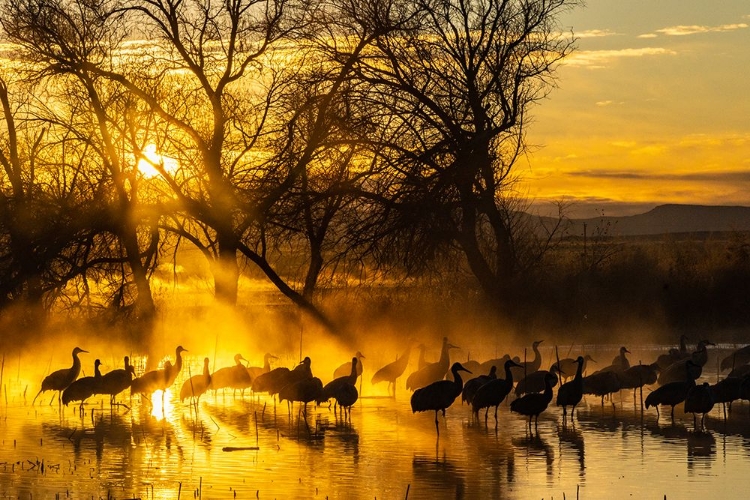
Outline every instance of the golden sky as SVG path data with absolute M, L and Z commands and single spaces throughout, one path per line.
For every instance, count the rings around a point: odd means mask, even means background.
M 527 130 L 529 143 L 533 146 L 527 168 L 518 169 L 524 179 L 519 188 L 534 200 L 536 209 L 543 213 L 551 207 L 549 201 L 564 200 L 573 203 L 571 217 L 638 214 L 665 203 L 750 206 L 750 2 L 743 0 L 708 2 L 700 0 L 588 0 L 587 5 L 570 12 L 561 21 L 578 36 L 578 48 L 558 70 L 558 88 L 532 109 L 533 121 Z

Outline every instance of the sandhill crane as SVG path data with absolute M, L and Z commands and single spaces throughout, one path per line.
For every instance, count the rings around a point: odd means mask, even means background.
M 211 384 L 210 389 L 215 390 L 229 388 L 234 391 L 239 390 L 244 397 L 244 390 L 252 386 L 252 380 L 246 368 L 240 361 L 247 360 L 239 353 L 234 355 L 235 365 L 221 368 L 211 373 Z
M 672 364 L 683 359 L 690 357 L 690 353 L 687 350 L 686 341 L 689 339 L 684 334 L 680 336 L 680 343 L 679 348 L 673 348 L 669 349 L 668 353 L 659 355 L 657 358 L 656 362 L 659 366 L 660 370 L 664 370 Z
M 522 397 L 511 402 L 509 410 L 529 417 L 529 429 L 531 429 L 531 423 L 532 417 L 535 418 L 535 427 L 538 426 L 538 417 L 548 406 L 552 399 L 553 393 L 551 384 L 554 378 L 554 374 L 548 373 L 545 377 L 545 388 L 543 393 L 537 393 L 527 394 Z
M 486 361 L 480 364 L 477 370 L 477 373 L 487 373 L 493 366 L 498 367 L 503 367 L 506 361 L 510 360 L 511 358 L 507 353 L 500 358 L 494 358 Z M 517 364 L 520 360 L 514 360 Z
M 558 390 L 556 405 L 563 407 L 563 419 L 565 422 L 566 416 L 566 410 L 567 406 L 571 406 L 571 419 L 573 419 L 575 407 L 582 400 L 584 386 L 582 373 L 586 361 L 585 357 L 579 356 L 575 361 L 577 365 L 575 375 L 572 381 L 562 384 Z
M 742 388 L 743 384 L 748 384 L 748 379 L 744 378 L 740 378 L 728 377 L 718 382 L 710 387 L 714 398 L 714 402 L 722 404 L 724 411 L 724 418 L 726 421 L 727 405 L 729 406 L 729 410 L 731 413 L 731 405 L 733 401 L 741 398 Z
M 124 369 L 115 369 L 103 375 L 98 393 L 110 395 L 110 405 L 115 404 L 115 399 L 118 394 L 130 387 L 135 373 L 135 369 L 130 363 L 129 356 L 124 356 Z
M 481 386 L 476 392 L 471 402 L 474 415 L 478 420 L 478 413 L 480 409 L 486 408 L 485 417 L 485 424 L 487 420 L 489 407 L 495 406 L 495 419 L 497 422 L 497 410 L 500 404 L 507 396 L 513 388 L 513 377 L 512 368 L 519 364 L 510 359 L 504 362 L 504 368 L 505 378 L 492 380 Z
M 690 356 L 690 357 L 674 363 L 660 373 L 658 379 L 658 384 L 663 385 L 678 381 L 687 381 L 688 376 L 685 368 L 689 360 L 694 365 L 692 370 L 690 376 L 695 379 L 699 378 L 702 372 L 702 368 L 707 363 L 708 357 L 707 346 L 711 346 L 716 345 L 707 340 L 701 340 L 698 344 L 696 349 Z
M 657 383 L 658 374 L 660 369 L 658 363 L 654 363 L 647 365 L 640 364 L 632 366 L 620 374 L 621 385 L 621 389 L 634 389 L 634 405 L 636 400 L 636 392 L 640 390 L 641 398 L 641 407 L 643 404 L 642 389 L 644 385 L 651 385 Z
M 420 370 L 425 367 L 430 363 L 428 362 L 427 362 L 425 358 L 426 346 L 422 343 L 421 342 L 418 346 L 419 351 L 418 364 L 418 370 Z
M 594 373 L 600 373 L 610 371 L 619 372 L 623 372 L 630 367 L 630 363 L 626 356 L 630 351 L 623 345 L 619 350 L 619 354 L 613 358 L 611 364 L 599 370 Z
M 693 377 L 697 365 L 688 358 L 684 367 L 687 380 L 676 381 L 663 385 L 652 392 L 647 397 L 645 403 L 646 409 L 653 405 L 657 410 L 657 420 L 659 417 L 658 405 L 667 405 L 671 406 L 671 418 L 674 422 L 674 407 L 685 400 L 690 389 L 695 386 L 695 380 Z
M 721 360 L 720 368 L 722 372 L 731 369 L 750 363 L 750 344 L 734 351 Z
M 464 385 L 462 392 L 462 403 L 466 403 L 470 405 L 473 398 L 479 388 L 486 383 L 497 378 L 496 374 L 497 368 L 493 365 L 490 370 L 488 375 L 482 375 L 468 380 Z
M 83 377 L 76 380 L 63 390 L 61 399 L 63 404 L 67 406 L 71 402 L 80 400 L 82 408 L 84 401 L 98 392 L 102 380 L 102 376 L 99 368 L 101 364 L 100 360 L 96 358 L 94 365 L 94 376 Z
M 588 394 L 601 396 L 601 405 L 604 406 L 604 396 L 620 391 L 621 385 L 621 381 L 618 373 L 613 370 L 596 372 L 583 378 L 583 390 L 584 394 Z M 614 408 L 614 400 L 612 404 Z
M 264 362 L 263 367 L 247 367 L 247 371 L 250 376 L 252 380 L 263 374 L 271 371 L 270 364 L 270 359 L 279 359 L 271 353 L 266 353 L 264 356 Z
M 545 380 L 548 374 L 552 375 L 552 387 L 556 386 L 558 382 L 558 374 L 560 370 L 556 364 L 552 364 L 549 371 L 545 370 L 539 370 L 528 375 L 517 382 L 515 390 L 515 395 L 519 397 L 525 394 L 530 393 L 543 392 L 546 384 Z
M 444 337 L 443 340 L 440 358 L 438 362 L 429 364 L 423 368 L 411 374 L 407 379 L 406 385 L 407 389 L 414 390 L 418 388 L 424 387 L 434 382 L 442 380 L 445 376 L 450 366 L 449 349 L 458 347 L 449 342 L 447 337 Z
M 349 418 L 351 418 L 351 408 L 358 399 L 358 393 L 357 389 L 353 384 L 346 383 L 337 388 L 333 396 L 338 404 L 339 408 L 341 408 L 345 417 L 348 411 Z
M 395 397 L 396 381 L 404 372 L 408 364 L 410 354 L 412 347 L 412 342 L 409 342 L 403 353 L 398 357 L 396 361 L 389 363 L 378 370 L 372 377 L 371 382 L 373 385 L 383 381 L 388 381 L 388 390 L 390 395 L 390 387 L 393 386 L 393 397 Z
M 459 372 L 462 371 L 469 373 L 460 363 L 454 363 L 451 367 L 451 372 L 454 378 L 452 381 L 446 380 L 438 380 L 424 387 L 417 389 L 412 395 L 410 402 L 413 413 L 434 410 L 435 412 L 435 423 L 438 437 L 439 435 L 438 411 L 442 411 L 445 418 L 445 411 L 455 400 L 461 393 L 463 387 L 463 383 Z M 447 344 L 447 339 L 443 342 Z
M 704 427 L 705 415 L 713 409 L 715 402 L 713 393 L 708 382 L 699 385 L 695 385 L 689 389 L 685 401 L 684 409 L 686 413 L 693 413 L 694 421 L 694 430 L 697 430 L 696 417 L 696 413 L 702 413 L 701 424 L 701 431 Z
M 573 376 L 576 372 L 579 365 L 577 358 L 563 358 L 557 363 L 562 373 L 561 378 L 565 380 Z M 597 363 L 589 354 L 584 355 L 586 356 L 582 356 L 584 360 L 582 368 L 582 372 L 586 372 L 588 362 Z
M 164 399 L 164 393 L 174 382 L 182 367 L 182 352 L 188 351 L 181 346 L 176 347 L 176 359 L 174 365 L 167 360 L 162 369 L 152 370 L 133 380 L 131 384 L 131 394 L 139 393 L 144 395 L 150 400 L 151 395 L 158 390 L 162 390 L 162 399 Z
M 513 375 L 515 380 L 520 380 L 533 373 L 539 370 L 541 366 L 541 354 L 537 347 L 544 341 L 542 340 L 532 342 L 532 349 L 534 353 L 534 360 L 517 363 L 519 366 L 512 367 Z
M 212 380 L 212 376 L 210 373 L 209 365 L 210 361 L 208 357 L 205 357 L 203 365 L 203 370 L 202 374 L 192 376 L 183 383 L 180 392 L 180 400 L 181 402 L 189 398 L 195 398 L 198 404 L 201 396 L 207 391 L 211 384 Z
M 357 373 L 358 363 L 358 359 L 355 355 L 350 364 L 350 373 L 347 375 L 338 377 L 326 384 L 323 388 L 321 396 L 319 400 L 321 402 L 334 398 L 339 388 L 345 384 L 356 385 L 356 381 L 358 377 Z
M 287 383 L 291 370 L 285 367 L 278 367 L 271 370 L 267 373 L 262 374 L 253 379 L 252 386 L 252 390 L 257 393 L 266 392 L 272 395 L 277 394 L 282 387 Z
M 352 362 L 345 362 L 335 369 L 333 376 L 334 379 L 341 377 L 347 377 L 351 372 Z M 358 361 L 357 368 L 357 377 L 361 376 L 363 372 L 363 366 L 362 361 L 365 357 L 360 351 L 356 351 L 355 357 Z
M 43 379 L 40 390 L 37 394 L 32 402 L 32 407 L 38 396 L 42 393 L 50 390 L 58 392 L 58 403 L 61 399 L 62 391 L 75 381 L 80 373 L 81 363 L 77 354 L 89 352 L 77 347 L 72 350 L 73 364 L 70 368 L 62 369 L 55 371 Z
M 304 415 L 306 416 L 307 404 L 314 401 L 318 401 L 321 397 L 323 389 L 322 381 L 316 377 L 305 377 L 288 384 L 278 392 L 280 402 L 286 400 L 291 403 L 296 402 L 300 402 L 304 404 Z

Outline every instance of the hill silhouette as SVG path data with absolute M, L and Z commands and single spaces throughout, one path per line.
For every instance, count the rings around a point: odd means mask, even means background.
M 629 236 L 692 233 L 744 231 L 750 231 L 750 207 L 736 206 L 712 206 L 667 204 L 659 206 L 643 214 L 628 216 L 606 216 L 584 219 L 571 219 L 569 234 L 582 236 L 585 223 L 589 236 L 597 227 L 602 228 L 608 226 L 608 233 L 613 236 Z

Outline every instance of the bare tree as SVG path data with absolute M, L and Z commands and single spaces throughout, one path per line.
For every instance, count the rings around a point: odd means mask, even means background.
M 381 178 L 386 187 L 378 194 L 381 218 L 370 225 L 391 248 L 403 248 L 402 256 L 419 262 L 455 247 L 460 251 L 483 291 L 495 300 L 507 297 L 520 263 L 514 253 L 513 218 L 506 200 L 513 199 L 514 168 L 517 158 L 525 152 L 524 132 L 532 104 L 547 96 L 554 83 L 554 68 L 572 50 L 574 41 L 560 32 L 556 17 L 577 2 L 568 0 L 418 0 L 421 16 L 408 28 L 377 39 L 377 48 L 357 65 L 358 76 L 370 85 L 363 97 L 383 117 L 380 138 L 371 145 L 386 166 Z
M 100 230 L 109 231 L 116 235 L 122 248 L 122 256 L 106 257 L 108 263 L 127 262 L 130 271 L 120 276 L 131 275 L 137 289 L 135 299 L 138 316 L 149 325 L 154 315 L 154 305 L 148 278 L 148 266 L 154 262 L 153 242 L 148 241 L 145 256 L 139 242 L 136 209 L 138 203 L 136 171 L 137 155 L 127 147 L 131 145 L 126 137 L 133 127 L 127 127 L 127 96 L 99 76 L 92 68 L 108 66 L 127 33 L 120 7 L 116 2 L 51 1 L 23 0 L 18 2 L 8 2 L 3 5 L 3 28 L 10 39 L 22 47 L 36 79 L 42 79 L 54 89 L 61 89 L 56 104 L 45 107 L 50 112 L 43 118 L 62 128 L 69 126 L 68 133 L 87 148 L 88 153 L 97 157 L 101 165 L 102 173 L 113 193 L 115 205 L 104 212 L 111 218 Z M 74 119 L 57 118 L 57 109 L 73 110 Z M 113 294 L 122 300 L 123 290 Z

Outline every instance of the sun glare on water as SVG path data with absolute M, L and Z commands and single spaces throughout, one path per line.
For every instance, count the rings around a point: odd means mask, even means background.
M 163 170 L 169 174 L 174 174 L 178 166 L 177 160 L 162 155 L 157 152 L 156 144 L 149 144 L 142 150 L 142 158 L 138 160 L 137 166 L 138 170 L 145 178 L 150 179 L 155 178 L 161 175 L 159 168 L 163 168 Z
M 172 400 L 172 393 L 170 389 L 165 390 L 167 391 L 156 390 L 151 396 L 152 409 L 150 415 L 158 420 L 171 418 L 174 410 L 174 406 Z

